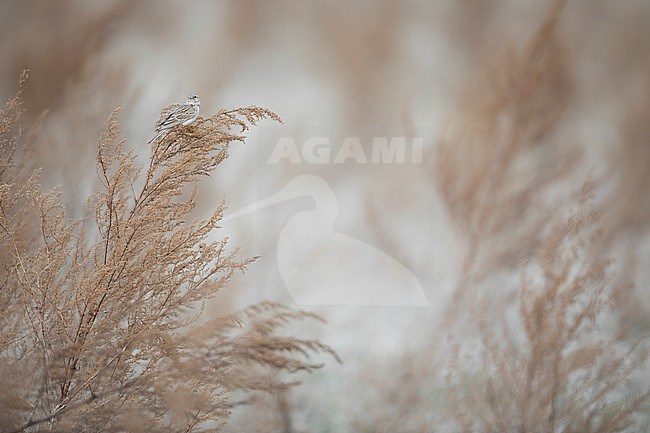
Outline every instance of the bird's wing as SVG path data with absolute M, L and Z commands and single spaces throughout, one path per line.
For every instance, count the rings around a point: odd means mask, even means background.
M 192 118 L 196 111 L 194 107 L 188 104 L 185 104 L 180 106 L 174 110 L 163 120 L 159 122 L 156 126 L 156 131 L 159 131 L 167 129 L 180 125 L 184 122 Z

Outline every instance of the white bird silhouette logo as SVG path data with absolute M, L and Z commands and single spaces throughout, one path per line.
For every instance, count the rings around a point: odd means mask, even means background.
M 279 192 L 225 217 L 222 222 L 253 212 L 280 202 L 307 195 L 312 197 L 316 205 L 314 210 L 298 212 L 289 219 L 280 232 L 277 250 L 279 270 L 287 289 L 296 302 L 301 305 L 407 305 L 426 306 L 430 305 L 416 276 L 408 269 L 388 254 L 373 246 L 345 234 L 334 232 L 334 222 L 338 213 L 337 197 L 325 180 L 315 175 L 302 175 L 293 179 Z

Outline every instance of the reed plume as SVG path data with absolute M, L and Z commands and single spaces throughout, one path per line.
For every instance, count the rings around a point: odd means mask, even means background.
M 301 320 L 322 320 L 319 316 L 266 301 L 230 316 L 204 321 L 204 304 L 227 284 L 235 272 L 243 272 L 257 258 L 240 258 L 219 234 L 219 223 L 225 207 L 222 202 L 208 219 L 189 219 L 196 204 L 196 183 L 208 177 L 226 158 L 231 144 L 244 141 L 247 129 L 263 119 L 282 121 L 273 111 L 258 107 L 240 108 L 197 119 L 191 126 L 175 128 L 153 147 L 146 167 L 136 165 L 136 154 L 121 137 L 117 109 L 110 117 L 98 143 L 96 165 L 100 188 L 88 200 L 86 217 L 75 221 L 67 217 L 58 190 L 44 191 L 39 185 L 38 170 L 27 170 L 28 156 L 23 152 L 28 141 L 20 129 L 21 93 L 27 76 L 23 76 L 18 96 L 10 100 L 0 112 L 0 223 L 1 261 L 0 382 L 0 430 L 8 432 L 35 431 L 76 431 L 185 432 L 216 431 L 224 424 L 232 407 L 246 400 L 233 401 L 231 395 L 234 390 L 281 391 L 298 382 L 277 372 L 312 371 L 322 365 L 307 358 L 318 351 L 336 356 L 330 348 L 316 341 L 280 335 L 279 330 Z

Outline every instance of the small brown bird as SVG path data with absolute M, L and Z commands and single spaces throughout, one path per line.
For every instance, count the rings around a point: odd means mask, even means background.
M 157 124 L 155 129 L 156 135 L 147 142 L 150 144 L 163 134 L 176 126 L 183 126 L 188 125 L 195 121 L 199 115 L 200 111 L 200 101 L 197 95 L 190 94 L 186 102 L 175 109 L 163 120 L 158 123 Z

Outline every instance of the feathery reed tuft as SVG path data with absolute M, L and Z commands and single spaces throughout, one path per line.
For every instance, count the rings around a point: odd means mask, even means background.
M 245 140 L 244 131 L 262 119 L 282 120 L 274 113 L 261 107 L 241 108 L 198 119 L 193 125 L 174 129 L 154 146 L 147 167 L 136 166 L 136 155 L 120 137 L 117 109 L 110 117 L 98 145 L 96 166 L 101 186 L 87 201 L 87 218 L 75 222 L 67 217 L 58 191 L 41 191 L 37 172 L 27 173 L 17 151 L 23 144 L 20 126 L 21 102 L 19 96 L 9 101 L 0 114 L 0 240 L 2 247 L 0 345 L 0 430 L 8 432 L 35 431 L 73 431 L 190 432 L 218 430 L 228 417 L 230 408 L 246 401 L 230 401 L 232 390 L 282 391 L 298 381 L 279 379 L 277 372 L 313 371 L 322 365 L 308 358 L 315 353 L 337 354 L 318 341 L 282 336 L 277 331 L 300 320 L 322 320 L 320 316 L 267 302 L 227 317 L 198 324 L 206 302 L 227 284 L 236 271 L 243 272 L 256 258 L 240 258 L 217 233 L 224 208 L 223 202 L 208 219 L 187 220 L 196 203 L 196 189 L 187 189 L 211 174 L 227 157 L 230 143 Z
M 617 319 L 614 301 L 622 296 L 629 296 L 632 286 L 624 280 L 613 278 L 609 259 L 593 258 L 590 250 L 599 238 L 594 222 L 595 214 L 592 208 L 592 185 L 588 181 L 583 189 L 579 205 L 564 221 L 554 227 L 534 259 L 524 266 L 514 312 L 512 298 L 491 293 L 475 297 L 472 308 L 478 335 L 477 349 L 469 353 L 467 341 L 456 341 L 454 361 L 448 380 L 451 413 L 464 431 L 497 432 L 511 431 L 528 432 L 625 432 L 638 431 L 637 416 L 650 399 L 650 390 L 639 387 L 636 391 L 630 390 L 630 381 L 646 368 L 649 352 L 643 337 L 631 341 L 622 333 L 617 333 L 612 325 Z

